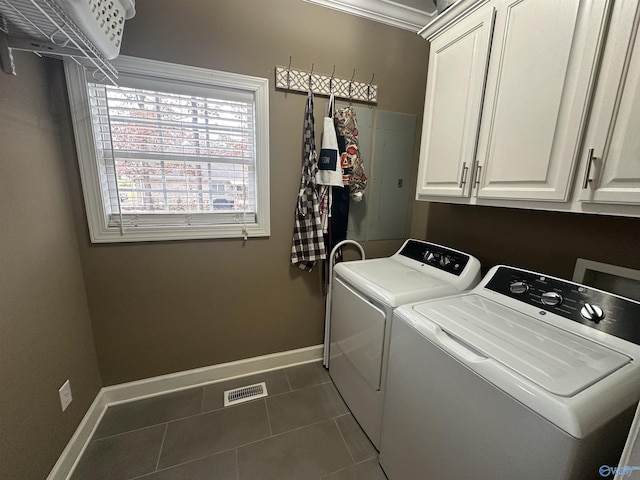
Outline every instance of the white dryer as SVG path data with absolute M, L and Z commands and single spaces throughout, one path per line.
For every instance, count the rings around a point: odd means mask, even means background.
M 460 293 L 474 286 L 480 281 L 480 262 L 471 255 L 429 242 L 410 239 L 392 256 L 385 258 L 343 262 L 335 266 L 331 293 L 329 374 L 352 413 L 374 445 L 379 449 L 386 366 L 393 308 L 403 304 Z
M 445 480 L 472 478 L 476 480 L 516 479 L 521 480 L 584 480 L 606 478 L 616 469 L 640 393 L 640 303 L 628 299 L 547 275 L 505 266 L 493 267 L 482 282 L 470 293 L 403 306 L 395 310 L 388 369 L 380 455 L 380 463 L 390 480 L 414 480 L 418 478 Z

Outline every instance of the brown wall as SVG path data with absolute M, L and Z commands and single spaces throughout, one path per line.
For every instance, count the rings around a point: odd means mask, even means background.
M 484 274 L 492 266 L 498 264 L 508 264 L 571 279 L 577 257 L 631 268 L 640 269 L 640 218 L 630 218 L 473 206 L 466 206 L 432 203 L 429 208 L 428 222 L 426 228 L 426 238 L 436 242 L 441 242 L 476 255 L 481 261 Z
M 29 54 L 15 53 L 19 75 L 15 77 L 0 72 L 0 157 L 1 161 L 0 186 L 0 378 L 2 382 L 0 389 L 0 478 L 18 480 L 45 479 L 100 388 L 100 383 L 76 238 L 54 110 L 47 91 L 60 91 L 62 79 L 58 65 L 49 79 L 48 62 Z M 65 413 L 61 411 L 57 390 L 68 378 L 71 382 L 73 401 Z
M 44 479 L 100 388 L 98 361 L 105 385 L 321 343 L 324 306 L 319 272 L 308 274 L 288 265 L 294 199 L 298 188 L 303 95 L 271 91 L 271 187 L 272 235 L 269 239 L 167 242 L 93 246 L 89 241 L 60 62 L 17 53 L 18 77 L 0 74 L 0 137 L 2 168 L 0 179 L 0 362 L 1 394 L 0 479 Z M 356 80 L 367 82 L 375 71 L 382 109 L 418 115 L 420 129 L 428 48 L 417 35 L 295 0 L 254 1 L 250 0 L 137 0 L 138 16 L 127 24 L 123 53 L 133 55 L 272 78 L 275 64 L 286 64 L 291 54 L 294 68 L 308 69 L 313 61 L 317 72 L 330 73 L 335 63 L 337 76 L 348 77 L 356 67 Z M 570 278 L 577 256 L 640 269 L 637 241 L 640 236 L 640 220 L 417 202 L 413 208 L 411 234 L 466 250 L 480 257 L 485 271 L 495 263 L 509 263 Z M 56 390 L 67 378 L 71 379 L 74 400 L 67 412 L 61 413 Z M 369 244 L 369 256 L 388 255 L 398 244 L 393 241 Z M 90 311 L 97 355 L 93 345 Z M 325 101 L 317 102 L 320 113 Z
M 254 356 L 315 345 L 322 343 L 324 306 L 319 272 L 307 273 L 289 265 L 295 199 L 299 185 L 304 95 L 274 91 L 274 65 L 286 65 L 292 55 L 292 67 L 307 70 L 315 63 L 314 72 L 330 74 L 335 63 L 336 76 L 350 78 L 355 67 L 355 81 L 368 82 L 375 73 L 380 109 L 422 115 L 428 48 L 426 42 L 413 33 L 340 13 L 299 0 L 188 0 L 138 0 L 136 17 L 126 24 L 122 54 L 265 77 L 270 79 L 271 237 L 267 239 L 196 241 L 100 245 L 90 245 L 76 166 L 69 171 L 82 260 L 101 373 L 106 385 Z M 375 254 L 390 254 L 398 242 L 372 244 Z M 316 103 L 317 118 L 324 112 L 325 98 Z

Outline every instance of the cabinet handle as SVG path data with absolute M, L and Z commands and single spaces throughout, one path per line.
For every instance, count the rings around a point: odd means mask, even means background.
M 482 167 L 481 165 L 477 165 L 475 175 L 474 183 L 474 187 L 477 187 L 480 183 L 480 175 Z
M 463 162 L 463 167 L 460 180 L 459 187 L 462 189 L 466 183 L 466 179 L 468 171 L 468 166 L 467 168 L 466 162 Z
M 582 189 L 587 189 L 589 182 L 592 182 L 592 179 L 590 177 L 591 167 L 595 159 L 594 154 L 594 150 L 592 147 L 588 152 L 588 157 L 586 169 L 582 187 Z

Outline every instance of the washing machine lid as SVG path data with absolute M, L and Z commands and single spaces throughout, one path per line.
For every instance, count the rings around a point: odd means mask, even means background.
M 476 352 L 481 356 L 492 359 L 550 393 L 562 397 L 572 397 L 632 361 L 628 356 L 585 338 L 540 321 L 528 315 L 476 294 L 468 294 L 415 305 L 413 309 L 458 342 Z
M 405 265 L 392 258 L 381 258 L 361 261 L 343 262 L 336 265 L 334 269 L 335 274 L 343 279 L 369 297 L 377 300 L 387 306 L 394 307 L 404 304 L 450 295 L 458 292 L 454 285 L 446 281 L 428 274 L 426 270 L 418 270 Z

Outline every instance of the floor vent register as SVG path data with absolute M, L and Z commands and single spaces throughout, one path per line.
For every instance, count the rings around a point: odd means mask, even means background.
M 259 398 L 266 397 L 268 394 L 265 381 L 257 384 L 241 387 L 224 392 L 224 405 L 225 407 L 234 405 Z

